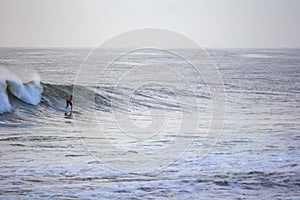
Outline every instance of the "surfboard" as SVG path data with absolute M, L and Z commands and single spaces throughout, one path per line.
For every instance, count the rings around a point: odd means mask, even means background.
M 68 109 L 65 109 L 65 110 L 64 114 L 65 118 L 71 118 L 72 116 L 72 110 Z
M 72 112 L 69 113 L 69 115 L 66 111 L 64 114 L 65 118 L 71 119 L 73 117 Z
M 64 110 L 64 113 L 68 113 L 67 114 L 71 113 L 80 115 L 83 113 L 81 111 L 75 110 L 70 111 L 72 110 Z

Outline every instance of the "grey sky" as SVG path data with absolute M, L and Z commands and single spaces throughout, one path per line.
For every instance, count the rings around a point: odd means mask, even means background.
M 0 46 L 69 46 L 73 47 L 80 46 L 95 46 L 120 33 L 140 28 L 159 28 L 173 30 L 186 36 L 205 47 L 300 47 L 300 28 L 299 24 L 300 14 L 300 1 L 296 0 L 21 0 L 0 0 Z

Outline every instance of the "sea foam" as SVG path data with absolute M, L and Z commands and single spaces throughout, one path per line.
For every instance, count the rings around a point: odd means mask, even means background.
M 40 78 L 36 75 L 33 80 L 27 83 L 22 83 L 21 79 L 18 77 L 13 73 L 6 69 L 2 67 L 0 67 L 0 114 L 11 111 L 11 104 L 8 97 L 8 92 L 14 96 L 15 97 L 24 102 L 32 105 L 36 105 L 40 103 L 41 99 L 41 94 L 43 91 L 43 89 L 40 83 Z

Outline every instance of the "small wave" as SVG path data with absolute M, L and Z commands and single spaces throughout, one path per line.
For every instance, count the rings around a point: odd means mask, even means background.
M 241 57 L 255 58 L 272 58 L 274 57 L 269 55 L 263 54 L 245 54 L 240 56 L 243 56 Z
M 143 66 L 148 64 L 143 63 L 131 62 L 123 62 L 119 61 L 114 63 L 116 65 L 122 65 L 137 66 L 142 66 L 143 64 Z
M 155 52 L 145 52 L 147 51 L 143 52 L 137 51 L 139 52 L 132 52 L 129 54 L 136 55 L 161 55 L 161 53 Z

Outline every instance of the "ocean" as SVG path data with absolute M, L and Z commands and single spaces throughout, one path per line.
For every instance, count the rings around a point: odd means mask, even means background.
M 0 48 L 0 199 L 300 199 L 300 193 L 300 114 L 300 49 L 207 49 L 211 66 L 216 66 L 218 70 L 210 74 L 204 72 L 208 63 L 202 63 L 203 68 L 194 68 L 191 58 L 197 60 L 197 52 L 192 49 L 184 49 L 169 51 L 148 48 L 135 50 L 122 54 L 120 49 L 100 49 L 95 52 L 87 48 Z M 67 99 L 72 93 L 74 97 L 73 110 L 65 109 Z M 217 86 L 214 81 L 218 75 L 222 79 Z M 215 99 L 221 100 L 218 105 Z M 189 58 L 184 60 L 186 54 Z

